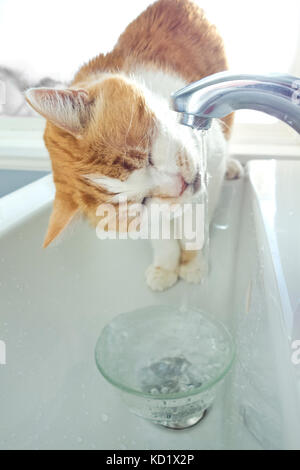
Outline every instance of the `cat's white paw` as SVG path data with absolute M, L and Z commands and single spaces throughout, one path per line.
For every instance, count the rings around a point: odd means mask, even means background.
M 153 266 L 155 265 L 150 265 L 146 272 L 146 281 L 148 285 L 152 290 L 157 291 L 161 291 L 165 290 L 169 288 L 175 284 L 178 278 L 177 272 L 164 269 L 164 268 Z
M 208 267 L 206 261 L 202 259 L 196 259 L 191 262 L 187 264 L 182 264 L 179 269 L 179 276 L 183 279 L 189 283 L 193 283 L 196 284 L 201 282 L 207 275 L 208 271 Z
M 238 160 L 234 159 L 230 159 L 227 161 L 226 178 L 227 179 L 229 180 L 241 178 L 244 174 L 244 170 L 241 164 Z

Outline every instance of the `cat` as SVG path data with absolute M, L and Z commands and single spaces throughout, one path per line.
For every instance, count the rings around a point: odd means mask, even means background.
M 149 207 L 150 203 L 195 201 L 201 190 L 200 168 L 203 156 L 199 138 L 196 131 L 177 123 L 175 112 L 171 108 L 170 94 L 192 82 L 214 73 L 228 69 L 223 43 L 216 29 L 206 18 L 202 9 L 190 0 L 159 0 L 151 5 L 126 28 L 112 51 L 105 55 L 101 54 L 82 66 L 67 89 L 35 88 L 27 90 L 26 95 L 27 102 L 47 120 L 44 139 L 51 158 L 56 194 L 44 244 L 45 248 L 57 237 L 78 213 L 82 213 L 96 226 L 100 218 L 95 214 L 99 204 L 114 200 L 113 196 L 130 195 L 129 204 L 146 202 Z M 193 283 L 200 282 L 207 270 L 201 251 L 187 251 L 186 240 L 162 240 L 153 240 L 154 260 L 146 272 L 146 283 L 154 290 L 161 291 L 170 287 L 180 278 Z M 239 162 L 228 158 L 228 141 L 233 120 L 231 114 L 222 121 L 214 120 L 207 137 L 209 182 L 208 189 L 209 213 L 210 219 L 217 203 L 223 179 L 227 170 L 227 178 L 241 177 L 242 168 Z
M 5 116 L 33 117 L 38 115 L 32 108 L 27 105 L 24 95 L 25 90 L 30 87 L 55 87 L 62 84 L 55 80 L 48 77 L 43 78 L 37 82 L 34 82 L 25 78 L 21 72 L 14 69 L 0 66 L 0 77 L 1 91 L 4 96 L 0 96 L 0 115 Z

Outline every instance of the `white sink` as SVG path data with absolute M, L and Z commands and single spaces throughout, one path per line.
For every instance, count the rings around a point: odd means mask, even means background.
M 294 198 L 300 183 L 300 163 L 267 161 L 250 163 L 250 178 L 226 183 L 211 233 L 211 270 L 208 280 L 201 286 L 192 286 L 180 281 L 174 288 L 160 294 L 151 292 L 144 282 L 144 272 L 151 259 L 150 243 L 143 241 L 99 241 L 94 230 L 86 224 L 79 225 L 72 235 L 55 247 L 45 250 L 41 247 L 48 220 L 54 187 L 49 176 L 0 199 L 0 339 L 6 344 L 6 365 L 0 365 L 0 449 L 92 449 L 223 449 L 300 448 L 299 395 L 297 389 L 297 368 L 292 364 L 289 337 L 296 334 L 293 312 L 298 303 L 294 276 L 300 277 L 300 266 L 294 250 L 298 249 L 300 205 Z M 194 305 L 215 315 L 227 325 L 234 335 L 237 343 L 237 357 L 235 366 L 220 392 L 216 402 L 202 423 L 189 430 L 173 431 L 156 426 L 130 414 L 115 391 L 99 374 L 94 363 L 94 347 L 102 327 L 116 314 L 149 305 L 166 304 Z M 277 210 L 274 223 L 270 225 L 271 215 L 266 208 L 266 201 Z M 295 229 L 298 233 L 287 240 L 282 231 L 289 233 Z M 287 201 L 296 218 L 285 214 Z M 276 190 L 264 193 L 265 181 Z
M 2 197 L 40 178 L 41 178 L 48 173 L 44 171 L 17 170 L 17 169 L 0 169 L 0 197 Z

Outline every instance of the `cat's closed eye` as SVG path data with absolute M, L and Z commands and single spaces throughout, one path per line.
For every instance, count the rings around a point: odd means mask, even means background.
M 150 166 L 154 166 L 152 158 L 152 155 L 151 150 L 148 155 L 148 165 Z

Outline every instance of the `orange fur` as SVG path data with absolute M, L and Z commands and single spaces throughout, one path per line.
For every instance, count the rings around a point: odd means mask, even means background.
M 52 160 L 53 175 L 56 188 L 56 199 L 62 200 L 68 200 L 89 218 L 93 225 L 97 224 L 96 210 L 99 204 L 106 202 L 110 196 L 102 189 L 87 180 L 86 175 L 98 173 L 122 180 L 126 179 L 133 170 L 143 167 L 147 163 L 151 137 L 155 130 L 155 121 L 152 112 L 148 109 L 140 92 L 124 80 L 112 76 L 102 84 L 101 89 L 102 100 L 98 105 L 94 103 L 94 117 L 85 133 L 84 139 L 79 139 L 59 128 L 51 123 L 47 122 L 44 138 Z M 60 224 L 62 220 L 52 218 L 46 239 L 45 246 L 51 242 L 50 233 L 61 232 L 58 228 L 53 228 L 53 224 Z M 90 95 L 96 100 L 99 86 L 91 88 L 87 86 Z M 138 141 L 139 147 L 138 152 L 135 148 Z M 117 114 L 119 119 L 114 119 Z M 127 125 L 131 122 L 130 129 Z
M 198 252 L 193 250 L 181 250 L 180 264 L 183 265 L 189 264 L 189 263 L 197 257 Z
M 141 91 L 126 79 L 126 74 L 130 73 L 135 64 L 141 64 L 175 73 L 188 82 L 193 82 L 213 73 L 228 69 L 222 41 L 214 26 L 209 23 L 201 9 L 190 0 L 158 0 L 129 25 L 119 39 L 113 51 L 105 55 L 101 54 L 82 66 L 69 87 L 73 90 L 83 89 L 88 93 L 91 119 L 83 124 L 80 132 L 74 135 L 56 121 L 48 119 L 44 136 L 45 143 L 50 154 L 56 191 L 55 204 L 44 246 L 47 246 L 62 230 L 77 210 L 84 213 L 93 224 L 97 224 L 96 209 L 99 204 L 108 200 L 110 195 L 105 191 L 87 180 L 84 175 L 97 173 L 125 180 L 133 170 L 147 165 L 150 146 L 156 129 L 156 121 L 152 111 L 148 109 Z M 223 120 L 227 126 L 224 132 L 228 137 L 232 121 L 232 115 Z M 101 82 L 102 74 L 108 72 L 113 75 Z

